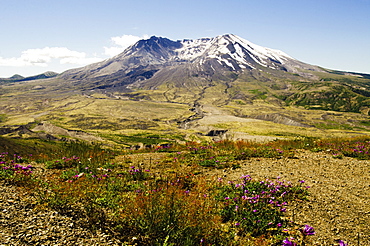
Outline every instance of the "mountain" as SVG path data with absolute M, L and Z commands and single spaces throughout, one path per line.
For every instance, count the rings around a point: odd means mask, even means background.
M 23 79 L 26 78 L 18 74 L 16 74 L 12 76 L 8 79 L 14 81 L 18 81 Z
M 193 40 L 172 41 L 168 39 L 154 36 L 146 40 L 141 40 L 128 48 L 122 53 L 110 59 L 97 63 L 89 65 L 83 68 L 70 70 L 63 73 L 61 77 L 67 80 L 89 81 L 96 84 L 96 89 L 106 89 L 110 87 L 118 87 L 122 90 L 134 87 L 154 88 L 170 78 L 173 82 L 180 81 L 184 81 L 184 79 L 198 77 L 208 80 L 230 80 L 231 73 L 240 73 L 246 71 L 259 70 L 263 71 L 268 70 L 276 70 L 294 73 L 304 76 L 313 76 L 303 71 L 305 70 L 316 71 L 324 71 L 321 68 L 300 62 L 281 51 L 262 47 L 252 43 L 235 35 L 229 34 L 210 38 L 205 38 Z

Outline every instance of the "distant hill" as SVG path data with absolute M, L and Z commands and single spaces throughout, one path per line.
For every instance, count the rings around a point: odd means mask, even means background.
M 24 77 L 18 74 L 16 74 L 9 78 L 0 78 L 0 83 L 14 82 L 18 82 L 34 80 L 50 78 L 52 78 L 58 75 L 59 74 L 51 71 L 49 71 L 41 74 L 39 74 L 34 76 Z

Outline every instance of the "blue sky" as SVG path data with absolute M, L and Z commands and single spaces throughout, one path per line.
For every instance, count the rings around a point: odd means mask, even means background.
M 182 39 L 194 39 L 232 33 L 259 45 L 280 50 L 301 61 L 327 68 L 349 71 L 370 73 L 370 0 L 223 0 L 138 0 L 134 1 L 118 0 L 0 0 L 0 77 L 9 77 L 16 73 L 25 76 L 38 74 L 47 71 L 61 72 L 67 69 L 78 67 L 108 58 L 121 51 L 131 43 L 141 38 L 147 38 L 153 35 L 165 37 L 175 40 Z

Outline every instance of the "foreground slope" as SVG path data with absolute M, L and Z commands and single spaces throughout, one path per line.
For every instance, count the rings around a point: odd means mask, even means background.
M 351 245 L 365 245 L 370 239 L 368 232 L 370 228 L 369 219 L 370 200 L 368 182 L 363 174 L 370 170 L 369 161 L 346 157 L 342 159 L 335 159 L 326 151 L 316 153 L 305 150 L 296 150 L 295 158 L 251 158 L 240 162 L 240 168 L 215 170 L 205 168 L 198 170 L 198 177 L 212 178 L 221 177 L 225 181 L 240 181 L 240 176 L 249 174 L 256 180 L 274 179 L 279 176 L 283 180 L 295 182 L 299 180 L 305 180 L 305 185 L 310 186 L 308 200 L 300 202 L 294 206 L 289 206 L 287 210 L 288 216 L 293 216 L 293 220 L 298 224 L 308 224 L 314 227 L 317 235 L 310 236 L 310 245 L 336 245 L 337 240 L 341 239 Z M 25 245 L 31 243 L 40 243 L 51 245 L 58 243 L 80 245 L 94 244 L 103 245 L 122 245 L 121 238 L 127 235 L 110 234 L 106 231 L 97 230 L 93 232 L 87 228 L 87 223 L 83 213 L 60 213 L 37 203 L 37 199 L 29 193 L 27 189 L 22 189 L 18 186 L 12 186 L 2 180 L 0 184 L 3 196 L 0 200 L 0 206 L 6 210 L 0 218 L 0 236 L 2 243 L 14 245 Z M 147 153 L 145 154 L 131 154 L 123 156 L 117 156 L 115 161 L 118 166 L 138 165 L 147 164 L 154 160 L 158 161 L 172 158 L 164 153 Z M 35 174 L 44 177 L 52 174 L 52 170 L 46 168 L 45 172 L 43 163 L 38 163 L 34 170 Z M 166 162 L 170 173 L 174 171 L 171 163 Z M 158 171 L 165 172 L 164 167 L 159 167 Z M 134 161 L 128 163 L 128 159 Z

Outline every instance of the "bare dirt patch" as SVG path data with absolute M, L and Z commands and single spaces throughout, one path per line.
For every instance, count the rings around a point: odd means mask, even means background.
M 39 124 L 34 128 L 32 130 L 37 132 L 38 131 L 42 131 L 52 135 L 58 135 L 67 136 L 87 141 L 101 141 L 102 139 L 100 138 L 84 132 L 80 131 L 69 130 L 59 127 L 47 122 L 43 122 Z

